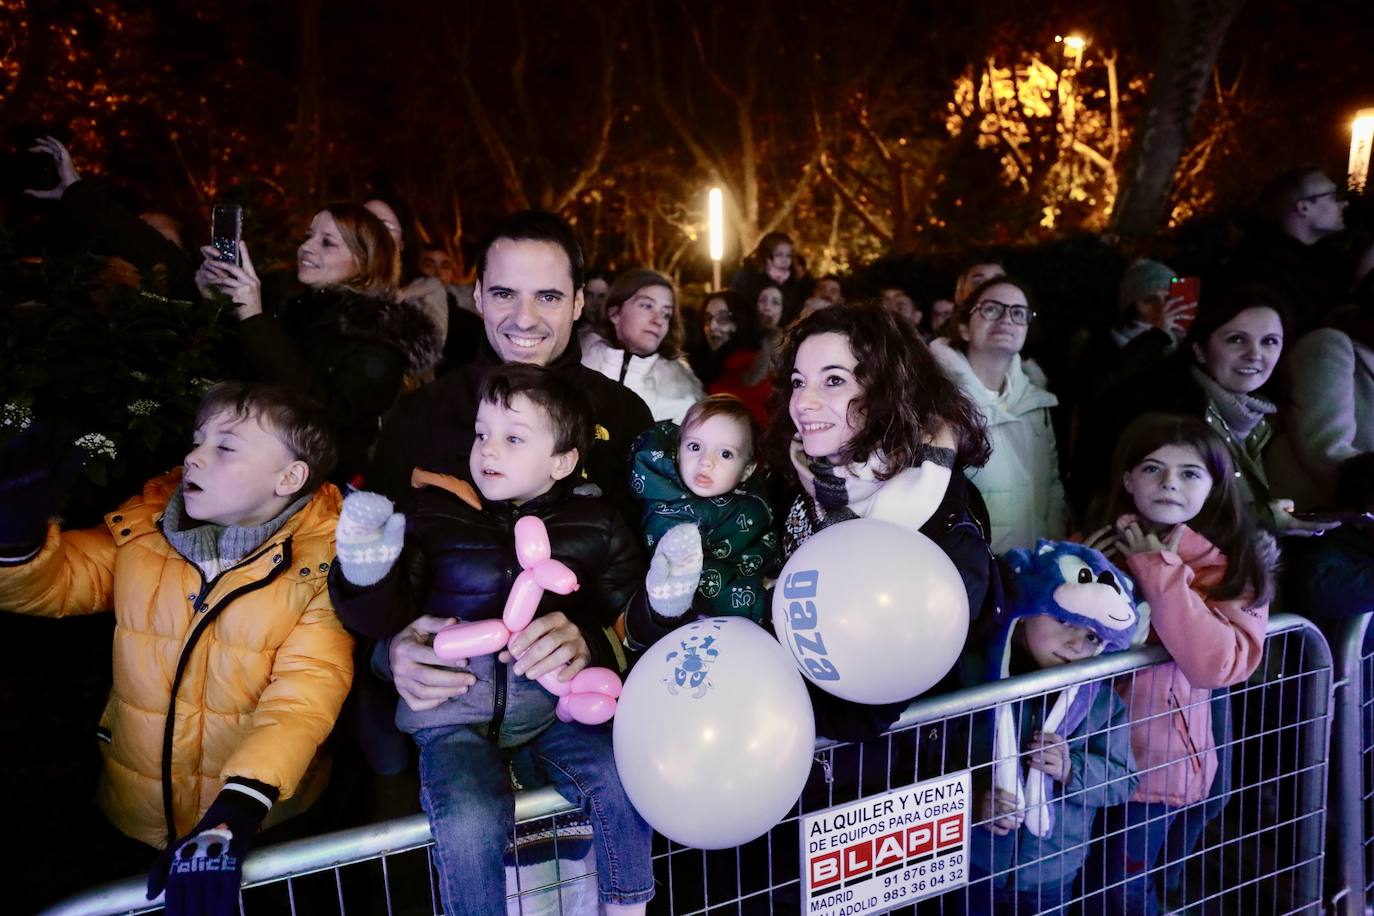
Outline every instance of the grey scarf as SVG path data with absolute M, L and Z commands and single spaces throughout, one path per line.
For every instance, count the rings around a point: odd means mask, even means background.
M 1191 366 L 1192 374 L 1229 430 L 1239 443 L 1243 443 L 1260 423 L 1277 411 L 1276 405 L 1266 399 L 1252 395 L 1230 391 L 1219 384 L 1196 365 Z
M 167 505 L 163 514 L 162 528 L 164 535 L 176 551 L 199 568 L 208 580 L 240 562 L 274 535 L 288 519 L 308 503 L 312 496 L 306 494 L 290 504 L 278 515 L 262 525 L 250 527 L 226 526 L 198 522 L 186 516 L 183 495 L 183 485 L 179 485 Z

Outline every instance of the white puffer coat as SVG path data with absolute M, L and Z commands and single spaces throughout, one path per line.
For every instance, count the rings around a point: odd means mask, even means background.
M 1019 356 L 1014 356 L 1001 392 L 989 391 L 975 374 L 966 356 L 943 340 L 936 340 L 929 348 L 944 369 L 958 383 L 983 416 L 993 454 L 984 468 L 968 468 L 968 476 L 985 498 L 992 528 L 989 544 L 997 554 L 1016 547 L 1032 548 L 1039 538 L 1061 539 L 1067 534 L 1067 508 L 1059 470 L 1056 442 L 1049 409 L 1058 404 L 1057 398 L 1043 387 L 1044 378 L 1037 368 L 1024 366 Z
M 705 395 L 704 388 L 684 359 L 666 359 L 657 354 L 641 357 L 614 346 L 594 331 L 584 330 L 580 334 L 583 365 L 619 382 L 640 396 L 648 406 L 655 421 L 669 420 L 680 424 L 687 410 Z

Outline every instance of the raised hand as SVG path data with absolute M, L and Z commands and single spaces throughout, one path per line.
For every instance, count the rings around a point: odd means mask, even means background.
M 29 148 L 30 153 L 42 153 L 52 156 L 56 164 L 58 175 L 58 184 L 49 189 L 24 189 L 23 194 L 39 199 L 48 200 L 59 200 L 70 186 L 81 179 L 76 170 L 69 152 L 63 144 L 50 135 L 37 140 L 35 146 Z
M 206 258 L 195 274 L 195 282 L 203 297 L 212 299 L 215 294 L 223 294 L 236 304 L 238 319 L 243 320 L 262 313 L 261 284 L 255 270 L 245 242 L 239 241 L 240 265 L 218 260 L 218 251 L 212 246 L 202 246 L 201 253 Z

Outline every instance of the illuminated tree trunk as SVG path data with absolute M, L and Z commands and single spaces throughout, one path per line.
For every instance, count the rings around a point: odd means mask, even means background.
M 1175 172 L 1182 156 L 1202 95 L 1207 87 L 1226 33 L 1245 0 L 1163 0 L 1159 6 L 1164 28 L 1155 73 L 1134 136 L 1128 161 L 1120 176 L 1123 188 L 1112 217 L 1112 230 L 1124 234 L 1148 234 L 1159 230 L 1165 222 Z

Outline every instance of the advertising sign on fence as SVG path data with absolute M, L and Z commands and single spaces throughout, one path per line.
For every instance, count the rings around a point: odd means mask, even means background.
M 849 916 L 884 912 L 965 885 L 968 878 L 968 835 L 971 805 L 970 773 L 963 772 L 898 788 L 885 793 L 802 816 L 803 912 L 811 916 Z

